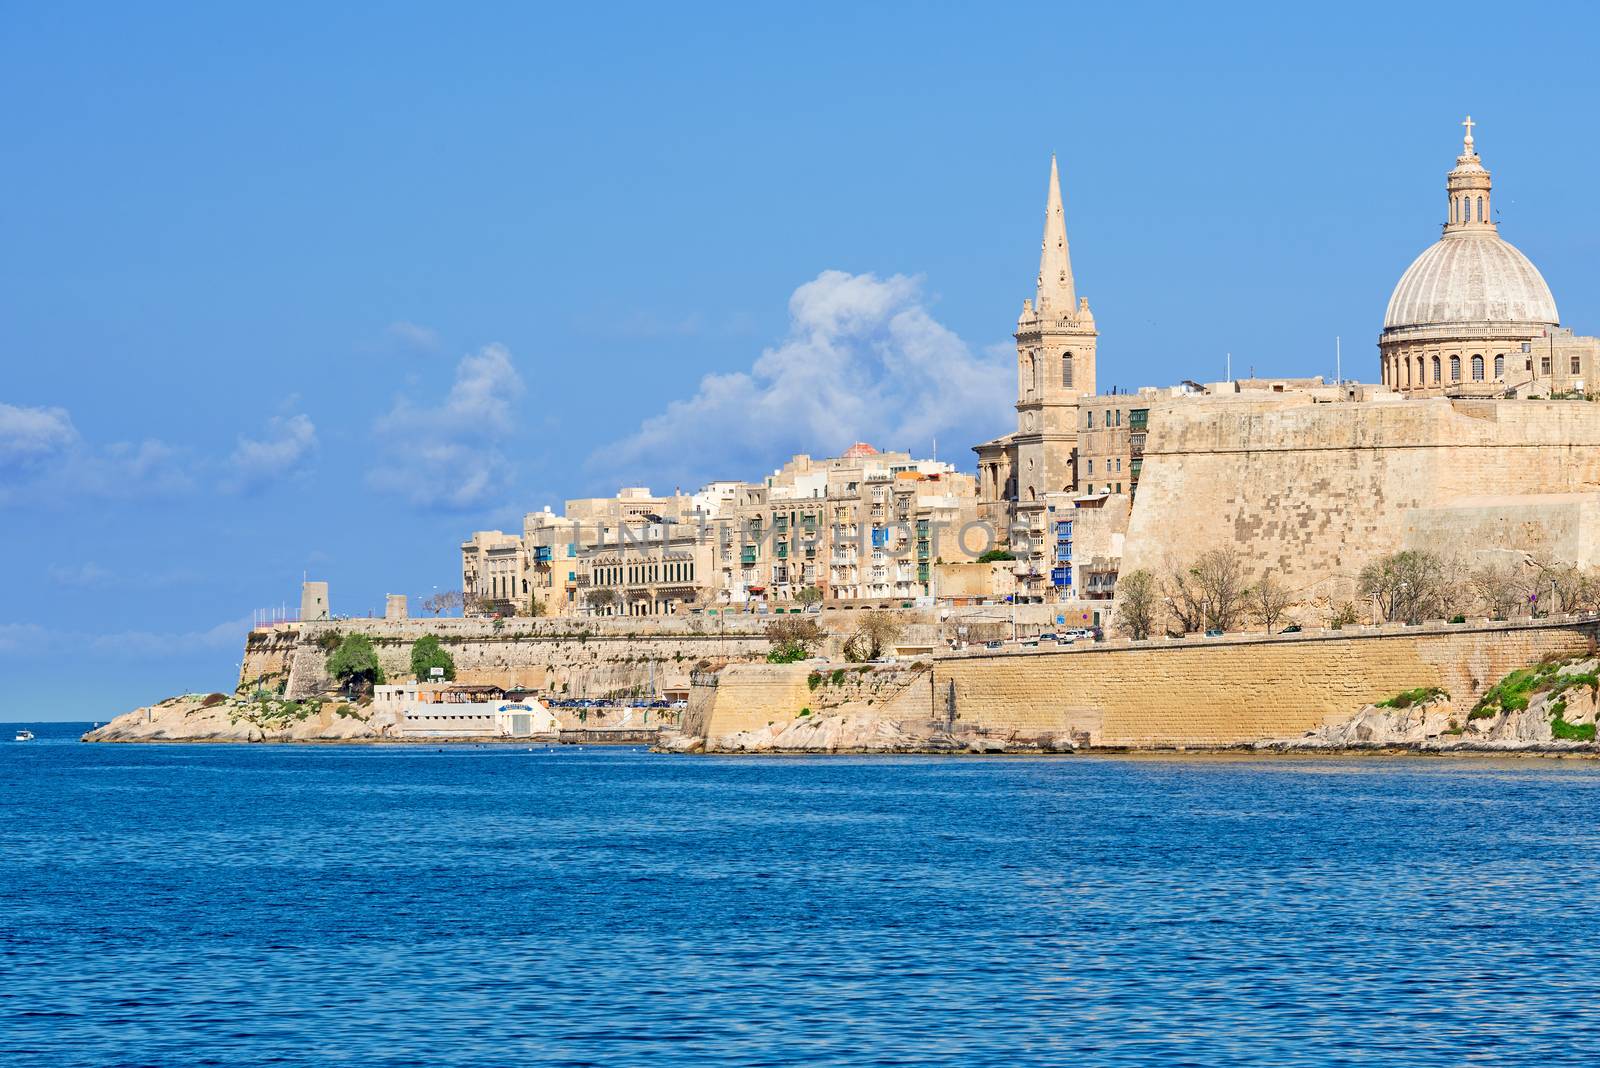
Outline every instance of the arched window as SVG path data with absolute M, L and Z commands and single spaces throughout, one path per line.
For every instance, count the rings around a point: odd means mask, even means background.
M 1412 385 L 1412 373 L 1410 360 L 1407 357 L 1404 361 L 1405 373 L 1405 380 L 1404 384 L 1408 387 Z
M 1070 388 L 1073 384 L 1073 353 L 1069 351 L 1063 354 L 1062 359 L 1062 386 Z
M 1480 222 L 1484 222 L 1484 203 L 1482 197 L 1478 197 L 1476 203 L 1476 221 Z
M 1432 357 L 1432 384 L 1437 385 L 1441 383 L 1441 362 L 1439 357 L 1436 355 Z
M 1417 381 L 1418 386 L 1427 386 L 1426 360 L 1425 357 L 1419 354 L 1416 361 Z
M 1483 356 L 1475 354 L 1472 358 L 1472 377 L 1473 381 L 1483 381 L 1485 368 Z
M 1461 380 L 1461 363 L 1459 355 L 1452 355 L 1449 360 L 1450 364 L 1450 382 L 1458 382 Z
M 1504 354 L 1496 354 L 1494 361 L 1494 376 L 1496 380 L 1501 380 L 1504 376 L 1504 365 L 1505 359 Z

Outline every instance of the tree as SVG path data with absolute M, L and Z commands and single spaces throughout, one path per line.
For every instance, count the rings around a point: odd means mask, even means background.
M 1249 591 L 1250 607 L 1256 618 L 1264 627 L 1269 634 L 1273 631 L 1288 609 L 1291 599 L 1289 592 L 1282 584 L 1275 575 L 1269 572 L 1263 576 L 1262 580 Z
M 1162 597 L 1173 619 L 1184 633 L 1202 629 L 1225 631 L 1235 629 L 1245 604 L 1247 590 L 1241 556 L 1230 547 L 1205 551 L 1190 567 L 1172 567 L 1162 587 Z
M 619 599 L 615 590 L 607 587 L 591 588 L 585 595 L 585 600 L 592 611 L 602 611 L 616 605 Z
M 437 592 L 421 600 L 420 604 L 423 609 L 435 616 L 462 609 L 464 605 L 464 597 L 461 591 L 451 590 Z
M 328 659 L 327 668 L 329 675 L 341 683 L 352 698 L 359 692 L 369 692 L 371 687 L 384 682 L 384 675 L 375 649 L 368 635 L 353 633 L 345 636 L 338 647 Z
M 795 599 L 801 605 L 807 607 L 821 602 L 824 598 L 823 591 L 815 584 L 802 587 L 797 593 Z
M 1361 571 L 1358 580 L 1358 592 L 1375 603 L 1382 620 L 1417 623 L 1426 618 L 1443 618 L 1456 598 L 1456 584 L 1444 560 L 1436 554 L 1425 550 L 1405 550 L 1368 563 Z
M 867 613 L 845 644 L 843 650 L 847 659 L 858 662 L 874 660 L 885 654 L 899 637 L 903 629 L 902 621 L 892 614 L 881 611 L 872 611 Z
M 768 655 L 769 662 L 780 663 L 793 663 L 808 658 L 828 637 L 827 631 L 811 618 L 789 617 L 774 620 L 766 625 L 766 635 L 772 647 Z
M 1483 609 L 1494 619 L 1507 619 L 1520 602 L 1522 597 L 1518 580 L 1518 569 L 1507 560 L 1502 558 L 1489 561 L 1475 568 L 1469 576 L 1470 585 Z
M 1203 618 L 1208 630 L 1226 631 L 1235 629 L 1244 606 L 1248 587 L 1245 583 L 1242 560 L 1237 550 L 1230 547 L 1208 550 L 1199 557 L 1192 571 L 1202 597 L 1201 605 Z
M 1011 561 L 1015 559 L 1015 555 L 1011 551 L 1000 549 L 991 549 L 986 551 L 977 557 L 977 562 L 984 563 Z
M 1116 588 L 1117 600 L 1116 616 L 1117 622 L 1134 640 L 1145 640 L 1152 630 L 1157 594 L 1154 576 L 1148 570 L 1140 569 L 1120 577 Z
M 1200 629 L 1203 621 L 1202 600 L 1198 584 L 1189 569 L 1169 566 L 1169 571 L 1161 586 L 1161 598 L 1173 622 L 1177 625 L 1179 633 L 1189 633 Z
M 411 654 L 411 672 L 418 681 L 425 681 L 433 678 L 433 669 L 437 668 L 442 669 L 442 679 L 453 680 L 457 677 L 453 658 L 449 652 L 443 648 L 438 638 L 432 635 L 424 635 L 413 643 Z

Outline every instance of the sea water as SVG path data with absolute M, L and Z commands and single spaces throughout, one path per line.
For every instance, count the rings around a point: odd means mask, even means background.
M 73 740 L 86 725 L 39 724 L 34 743 L 0 738 L 0 1056 L 5 1065 L 892 1065 L 1592 1065 L 1600 1063 L 1600 943 L 1593 932 L 1600 877 L 1600 764 L 1585 761 L 1289 758 L 710 758 L 548 747 L 85 745 Z

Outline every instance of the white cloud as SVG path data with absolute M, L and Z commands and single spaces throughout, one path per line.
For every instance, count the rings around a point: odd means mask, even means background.
M 297 414 L 289 417 L 273 417 L 269 422 L 266 435 L 260 438 L 239 437 L 237 447 L 229 459 L 230 472 L 222 484 L 227 492 L 249 493 L 299 473 L 304 462 L 317 447 L 316 428 L 307 414 Z
M 98 445 L 85 441 L 76 430 L 69 412 L 61 408 L 27 408 L 0 403 L 0 503 L 9 504 L 26 501 L 47 504 L 71 503 L 77 499 L 124 500 L 170 497 L 190 491 L 194 485 L 175 449 L 156 439 Z
M 690 483 L 709 477 L 752 477 L 752 465 L 769 465 L 795 452 L 834 456 L 857 439 L 925 455 L 936 435 L 944 438 L 943 453 L 967 460 L 966 448 L 1003 429 L 1014 386 L 1009 358 L 998 352 L 977 353 L 929 314 L 921 299 L 919 279 L 898 275 L 884 278 L 829 269 L 791 295 L 789 335 L 778 346 L 766 349 L 748 371 L 706 375 L 692 398 L 670 402 L 664 411 L 645 420 L 636 433 L 590 457 L 591 465 L 631 472 L 631 477 Z
M 524 392 L 524 384 L 504 346 L 493 343 L 459 361 L 451 391 L 438 405 L 421 405 L 403 396 L 374 426 L 384 454 L 367 476 L 374 489 L 397 494 L 418 508 L 465 508 L 483 505 L 503 489 L 510 476 L 511 466 L 499 448 L 514 430 L 514 405 Z
M 0 402 L 0 470 L 34 464 L 68 449 L 77 443 L 78 435 L 68 412 L 60 407 L 21 407 Z
M 440 346 L 440 339 L 437 331 L 425 326 L 402 320 L 390 324 L 386 331 L 389 337 L 399 342 L 405 347 L 421 352 L 436 352 Z

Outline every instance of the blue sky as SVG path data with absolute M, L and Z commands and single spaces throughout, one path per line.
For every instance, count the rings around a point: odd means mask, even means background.
M 570 496 L 760 475 L 800 448 L 820 453 L 855 437 L 971 462 L 967 446 L 1009 426 L 1010 329 L 1035 271 L 1049 153 L 1060 154 L 1076 278 L 1101 327 L 1100 387 L 1217 378 L 1231 349 L 1236 372 L 1331 373 L 1333 336 L 1343 335 L 1346 373 L 1376 377 L 1375 340 L 1389 288 L 1443 221 L 1443 181 L 1470 110 L 1507 235 L 1544 271 L 1569 326 L 1599 331 L 1600 233 L 1593 206 L 1596 14 L 1586 6 L 1323 7 L 860 5 L 607 5 L 32 5 L 0 3 L 0 137 L 0 540 L 10 592 L 0 613 L 0 719 L 102 718 L 175 692 L 228 686 L 252 609 L 294 601 L 302 572 L 331 581 L 336 612 L 382 610 L 383 594 L 455 586 L 461 536 Z

